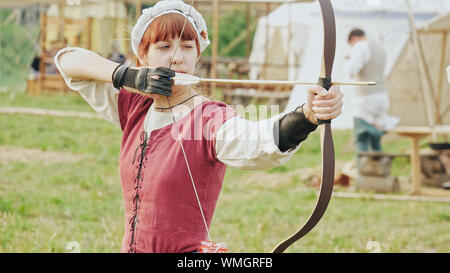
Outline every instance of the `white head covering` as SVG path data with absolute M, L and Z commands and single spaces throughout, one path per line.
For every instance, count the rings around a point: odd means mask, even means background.
M 210 44 L 210 42 L 207 36 L 207 29 L 205 21 L 199 12 L 189 5 L 180 0 L 162 0 L 154 5 L 153 7 L 142 10 L 142 13 L 132 30 L 131 37 L 131 45 L 134 53 L 138 58 L 138 48 L 146 29 L 153 20 L 162 15 L 170 13 L 177 13 L 182 15 L 187 18 L 189 22 L 193 25 L 197 33 L 200 46 L 200 53 Z M 206 40 L 200 33 L 205 32 Z

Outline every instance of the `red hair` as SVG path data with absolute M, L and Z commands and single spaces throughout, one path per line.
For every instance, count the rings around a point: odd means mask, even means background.
M 169 13 L 160 16 L 155 19 L 151 22 L 147 28 L 144 33 L 141 41 L 138 48 L 138 55 L 141 56 L 146 55 L 150 45 L 156 43 L 160 41 L 167 41 L 176 38 L 181 32 L 187 18 L 180 14 L 174 13 Z M 200 47 L 196 30 L 190 21 L 186 23 L 181 40 L 195 40 L 198 56 L 200 56 Z M 136 65 L 141 66 L 139 59 Z M 204 36 L 206 35 L 203 31 L 200 35 Z

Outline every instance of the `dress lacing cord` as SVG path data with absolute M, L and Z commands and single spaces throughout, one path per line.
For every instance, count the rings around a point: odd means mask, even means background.
M 144 167 L 144 158 L 146 154 L 146 150 L 148 145 L 147 140 L 147 134 L 144 130 L 140 135 L 141 143 L 136 149 L 133 157 L 132 164 L 134 165 L 137 155 L 140 149 L 140 154 L 138 158 L 138 171 L 137 175 L 134 180 L 135 186 L 135 195 L 133 199 L 133 203 L 134 207 L 133 210 L 133 215 L 129 220 L 131 236 L 131 241 L 130 241 L 128 253 L 136 253 L 136 245 L 135 234 L 137 223 L 139 222 L 138 217 L 138 213 L 139 207 L 141 200 L 139 194 L 141 188 L 141 184 L 143 177 L 141 174 Z

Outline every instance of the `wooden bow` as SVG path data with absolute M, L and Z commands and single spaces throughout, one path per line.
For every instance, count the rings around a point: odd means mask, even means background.
M 299 230 L 276 246 L 272 252 L 275 253 L 281 253 L 298 240 L 305 236 L 309 231 L 313 229 L 320 220 L 325 212 L 331 198 L 334 180 L 335 162 L 334 147 L 331 129 L 331 121 L 319 121 L 319 125 L 321 138 L 322 162 L 322 178 L 319 195 L 315 208 L 305 224 Z M 319 0 L 322 13 L 324 30 L 324 47 L 322 61 L 321 71 L 318 84 L 328 90 L 332 86 L 331 75 L 335 56 L 336 38 L 336 32 L 334 12 L 330 0 Z

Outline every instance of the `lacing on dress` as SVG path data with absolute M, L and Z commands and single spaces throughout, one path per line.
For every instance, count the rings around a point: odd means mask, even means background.
M 130 219 L 128 223 L 130 224 L 131 240 L 129 246 L 128 253 L 136 253 L 136 244 L 135 235 L 137 223 L 139 222 L 138 216 L 138 212 L 141 200 L 139 193 L 141 189 L 141 185 L 143 178 L 142 171 L 145 166 L 144 161 L 148 144 L 147 139 L 147 135 L 145 131 L 140 134 L 141 143 L 136 149 L 133 158 L 132 163 L 134 166 L 139 150 L 140 152 L 137 163 L 138 172 L 134 180 L 135 186 L 135 195 L 133 199 L 133 204 L 134 206 L 133 211 L 133 215 Z

